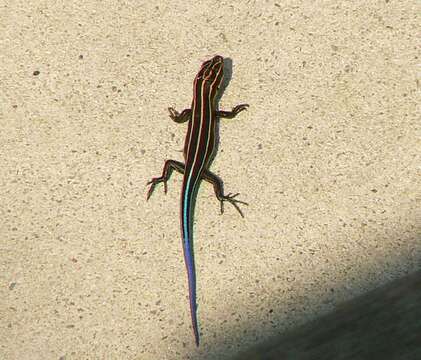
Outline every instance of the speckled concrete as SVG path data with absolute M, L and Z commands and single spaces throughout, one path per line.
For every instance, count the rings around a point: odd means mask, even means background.
M 421 267 L 420 159 L 419 82 L 417 75 L 420 6 L 414 1 L 236 1 L 202 1 L 195 5 L 185 1 L 0 1 L 0 273 L 0 359 L 225 359 L 250 346 L 332 310 L 339 303 Z M 249 112 L 221 123 L 219 152 L 211 169 L 224 180 L 227 192 L 241 192 L 241 198 L 249 203 L 244 221 L 229 205 L 222 217 L 211 186 L 202 185 L 197 199 L 195 233 L 200 328 L 203 344 L 196 350 L 191 332 L 185 274 L 179 234 L 179 200 L 181 176 L 174 174 L 166 197 L 160 187 L 147 203 L 145 182 L 160 173 L 165 158 L 180 159 L 186 126 L 170 121 L 165 107 L 183 108 L 190 105 L 192 80 L 202 60 L 217 53 L 233 59 L 233 76 L 219 106 L 226 110 L 239 103 L 250 103 Z

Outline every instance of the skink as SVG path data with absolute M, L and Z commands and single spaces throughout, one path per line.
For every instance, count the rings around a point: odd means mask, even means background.
M 183 151 L 185 163 L 173 160 L 165 160 L 162 176 L 153 178 L 149 183 L 150 187 L 146 198 L 149 199 L 156 185 L 163 182 L 165 194 L 167 190 L 167 182 L 173 170 L 184 174 L 181 193 L 181 229 L 184 257 L 187 270 L 191 318 L 196 345 L 199 346 L 199 334 L 197 316 L 196 289 L 196 280 L 194 260 L 192 245 L 192 220 L 193 204 L 200 180 L 205 180 L 213 184 L 215 194 L 221 205 L 221 213 L 223 213 L 223 203 L 228 200 L 239 212 L 242 217 L 244 217 L 237 203 L 247 204 L 234 198 L 239 194 L 224 194 L 222 181 L 208 169 L 216 148 L 216 126 L 217 118 L 233 118 L 239 113 L 247 108 L 247 104 L 235 106 L 231 111 L 221 111 L 217 110 L 215 101 L 223 79 L 224 62 L 222 56 L 218 55 L 204 62 L 194 80 L 192 105 L 190 109 L 185 109 L 180 113 L 173 108 L 169 107 L 170 118 L 179 124 L 188 121 L 188 128 Z

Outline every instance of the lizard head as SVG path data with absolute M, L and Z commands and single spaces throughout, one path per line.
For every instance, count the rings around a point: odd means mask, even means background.
M 202 80 L 207 83 L 218 88 L 222 81 L 223 75 L 223 69 L 224 65 L 222 56 L 216 55 L 211 59 L 204 62 L 201 67 L 196 77 L 198 80 Z

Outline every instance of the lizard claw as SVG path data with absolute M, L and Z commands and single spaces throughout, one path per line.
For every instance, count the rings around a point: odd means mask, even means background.
M 229 193 L 228 194 L 223 196 L 218 200 L 220 200 L 221 208 L 221 214 L 225 213 L 224 212 L 224 208 L 223 205 L 224 201 L 227 201 L 233 205 L 244 219 L 244 215 L 241 210 L 237 204 L 242 204 L 248 206 L 248 203 L 238 200 L 234 199 L 240 194 L 238 193 L 235 194 Z
M 177 110 L 176 110 L 172 107 L 168 107 L 168 112 L 169 110 L 170 115 L 169 115 L 172 120 L 176 120 L 178 118 L 179 114 Z
M 247 109 L 250 106 L 247 104 L 242 104 L 235 106 L 232 110 L 236 115 L 242 111 Z
M 150 187 L 147 194 L 147 201 L 150 198 L 155 188 L 155 186 L 161 182 L 164 182 L 164 192 L 166 195 L 167 191 L 167 181 L 160 178 L 154 178 L 148 182 L 147 183 L 146 185 L 150 185 Z

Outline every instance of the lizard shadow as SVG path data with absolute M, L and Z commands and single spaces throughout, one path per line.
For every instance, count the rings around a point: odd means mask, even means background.
M 224 58 L 224 76 L 220 87 L 215 100 L 216 110 L 219 111 L 219 103 L 228 85 L 232 78 L 232 74 L 233 62 L 231 58 Z M 220 118 L 218 118 L 216 123 L 215 140 L 215 150 L 209 162 L 209 167 L 210 167 L 215 157 L 216 153 L 218 153 L 219 145 L 219 130 Z

